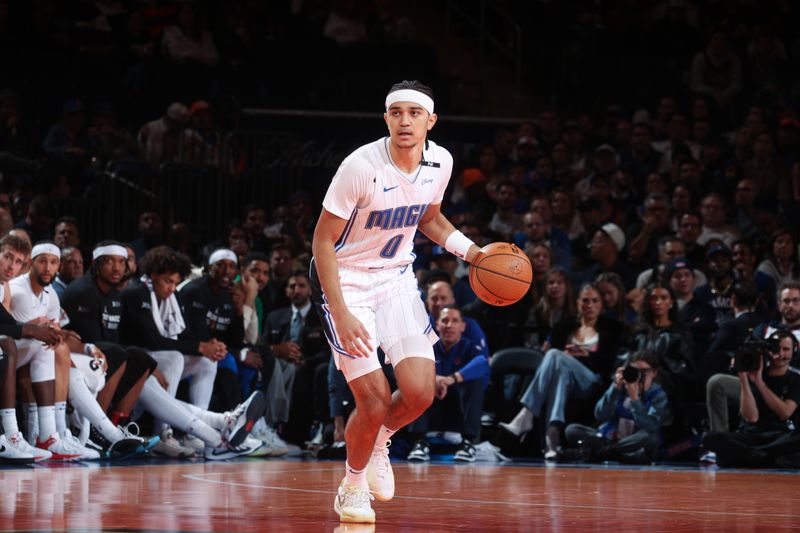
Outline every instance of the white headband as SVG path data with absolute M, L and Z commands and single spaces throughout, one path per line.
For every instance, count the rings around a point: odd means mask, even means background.
M 111 244 L 107 245 L 99 246 L 93 250 L 92 258 L 96 261 L 99 257 L 106 256 L 117 256 L 122 257 L 127 259 L 128 255 L 126 248 L 120 245 Z
M 387 95 L 385 103 L 386 109 L 388 112 L 390 106 L 398 102 L 410 102 L 418 104 L 431 114 L 434 112 L 434 102 L 432 98 L 419 91 L 412 89 L 401 89 L 390 93 Z
M 221 260 L 229 260 L 236 264 L 238 263 L 238 258 L 234 252 L 228 249 L 219 249 L 212 253 L 210 257 L 208 262 L 209 266 L 210 266 Z
M 54 255 L 60 259 L 61 257 L 61 252 L 59 248 L 55 245 L 50 243 L 41 243 L 34 246 L 31 253 L 31 259 L 33 259 L 39 255 L 44 254 L 50 254 Z

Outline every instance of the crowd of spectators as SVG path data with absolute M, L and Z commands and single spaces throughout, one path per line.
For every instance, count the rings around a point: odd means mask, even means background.
M 516 437 L 538 429 L 547 459 L 570 457 L 569 446 L 578 446 L 580 458 L 648 461 L 694 433 L 709 431 L 702 458 L 724 464 L 770 465 L 785 460 L 800 392 L 796 343 L 784 364 L 778 333 L 800 327 L 800 217 L 800 132 L 793 65 L 799 48 L 768 15 L 784 11 L 789 20 L 797 9 L 773 5 L 762 17 L 725 19 L 722 6 L 704 7 L 671 0 L 642 13 L 623 23 L 613 1 L 604 13 L 575 8 L 577 25 L 570 30 L 575 55 L 610 27 L 653 27 L 662 41 L 688 35 L 674 50 L 661 50 L 671 81 L 624 101 L 606 89 L 593 92 L 590 108 L 581 109 L 565 88 L 564 99 L 512 128 L 491 128 L 470 142 L 433 138 L 453 151 L 457 165 L 442 209 L 463 233 L 480 245 L 498 241 L 513 242 L 530 256 L 535 281 L 521 302 L 500 309 L 477 300 L 466 279 L 468 266 L 419 234 L 414 265 L 434 327 L 439 331 L 437 403 L 408 433 L 414 441 L 410 459 L 429 459 L 428 431 L 452 429 L 472 444 L 499 425 Z M 357 2 L 342 1 L 329 8 L 303 1 L 298 10 L 247 3 L 135 2 L 84 2 L 69 14 L 44 0 L 31 37 L 21 42 L 52 63 L 56 45 L 79 49 L 81 74 L 94 62 L 116 69 L 86 76 L 104 84 L 63 99 L 51 86 L 40 109 L 32 104 L 44 89 L 25 84 L 37 78 L 13 61 L 10 71 L 21 81 L 0 92 L 0 234 L 24 230 L 31 242 L 52 241 L 61 249 L 60 266 L 52 285 L 59 297 L 90 272 L 95 242 L 81 241 L 87 224 L 61 202 L 91 189 L 94 170 L 116 160 L 141 160 L 155 167 L 169 161 L 214 166 L 229 172 L 235 163 L 227 158 L 225 135 L 236 122 L 226 96 L 263 104 L 326 106 L 305 72 L 288 84 L 297 64 L 277 78 L 261 53 L 291 38 L 334 47 L 368 43 L 398 44 L 414 42 L 414 24 L 391 2 L 376 1 L 364 12 Z M 236 208 L 237 219 L 200 243 L 185 221 L 151 209 L 141 213 L 124 269 L 133 289 L 141 276 L 164 273 L 139 268 L 173 252 L 178 258 L 172 272 L 185 284 L 177 292 L 190 342 L 176 349 L 184 355 L 216 361 L 213 395 L 199 404 L 224 413 L 261 389 L 267 398 L 266 414 L 257 434 L 269 454 L 284 454 L 289 444 L 341 447 L 351 400 L 341 376 L 331 363 L 319 320 L 311 308 L 308 269 L 311 237 L 319 207 L 312 203 L 328 183 L 317 188 Z M 486 417 L 505 382 L 490 381 L 493 353 L 523 347 L 532 360 L 542 359 L 518 394 L 522 409 Z M 731 362 L 738 347 L 753 334 L 767 340 L 766 369 L 732 371 Z M 748 438 L 722 436 L 738 428 L 740 409 Z M 627 366 L 637 367 L 641 380 L 630 382 L 621 374 Z M 194 443 L 187 430 L 187 441 L 170 449 L 177 457 Z M 233 255 L 210 263 L 213 251 L 228 249 Z M 461 447 L 456 458 L 472 460 L 476 451 Z M 168 391 L 191 401 L 198 393 L 176 389 Z M 0 30 L 7 37 L 16 31 L 7 22 Z M 158 431 L 172 444 L 172 428 Z M 24 7 L 5 15 L 24 18 Z M 134 334 L 123 343 L 145 342 Z

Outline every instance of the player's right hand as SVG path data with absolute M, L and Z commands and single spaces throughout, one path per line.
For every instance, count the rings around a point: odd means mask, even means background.
M 358 318 L 347 310 L 339 317 L 333 317 L 336 328 L 336 334 L 339 338 L 340 344 L 348 354 L 360 357 L 369 357 L 373 349 L 370 340 L 371 338 L 366 328 Z
M 31 322 L 23 325 L 23 337 L 29 337 L 40 341 L 49 346 L 53 346 L 61 342 L 61 335 L 57 330 L 49 325 L 45 325 Z

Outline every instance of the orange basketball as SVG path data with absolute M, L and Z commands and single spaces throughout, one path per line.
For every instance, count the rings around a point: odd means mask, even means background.
M 483 301 L 494 306 L 507 306 L 519 301 L 527 292 L 533 280 L 533 273 L 531 264 L 529 259 L 523 251 L 513 244 L 499 242 L 490 244 L 482 248 L 483 254 L 470 266 L 469 275 L 469 281 L 474 293 Z

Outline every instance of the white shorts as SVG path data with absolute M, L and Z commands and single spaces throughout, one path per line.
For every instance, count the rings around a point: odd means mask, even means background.
M 89 391 L 96 395 L 105 385 L 106 374 L 103 370 L 102 365 L 99 361 L 94 358 L 87 355 L 76 353 L 71 353 L 70 356 L 72 364 L 81 373 Z
M 55 355 L 52 348 L 35 339 L 22 339 L 16 341 L 18 357 L 17 358 L 17 370 L 26 364 L 30 364 L 30 375 L 33 383 L 55 380 Z
M 349 353 L 339 342 L 338 335 L 316 272 L 316 266 L 312 259 L 311 270 L 312 297 L 318 312 L 337 367 L 343 372 L 348 382 L 381 368 L 377 352 L 378 345 L 384 351 L 386 363 L 395 366 L 406 357 L 422 357 L 434 361 L 433 346 L 439 339 L 432 327 L 411 265 L 388 270 L 362 271 L 339 267 L 339 281 L 344 300 L 350 312 L 358 318 L 369 332 L 373 349 L 368 357 L 358 357 Z

